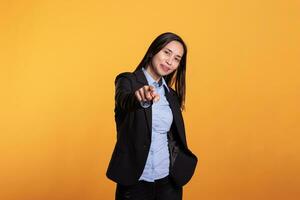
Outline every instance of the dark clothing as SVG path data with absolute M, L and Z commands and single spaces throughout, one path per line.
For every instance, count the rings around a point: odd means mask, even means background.
M 147 81 L 142 69 L 140 69 L 132 73 L 128 72 L 122 73 L 117 76 L 115 80 L 115 117 L 117 132 L 117 140 L 106 174 L 108 178 L 121 185 L 128 186 L 137 184 L 145 166 L 151 142 L 152 112 L 152 106 L 147 108 L 143 108 L 135 96 L 134 92 L 145 85 L 148 85 Z M 173 122 L 170 130 L 168 133 L 168 143 L 170 155 L 170 166 L 169 175 L 173 182 L 178 186 L 183 186 L 190 180 L 194 172 L 197 162 L 197 158 L 188 148 L 186 139 L 184 123 L 177 94 L 173 89 L 169 87 L 170 93 L 166 90 L 165 94 L 173 114 Z
M 179 187 L 175 186 L 171 179 L 170 179 L 168 175 L 167 177 L 157 180 L 154 182 L 139 181 L 137 184 L 129 186 L 124 186 L 120 184 L 117 184 L 116 188 L 115 199 L 118 200 L 182 200 L 182 190 L 183 190 L 182 186 Z

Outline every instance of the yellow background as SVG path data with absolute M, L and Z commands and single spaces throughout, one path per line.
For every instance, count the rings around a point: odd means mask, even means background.
M 189 48 L 187 67 L 187 100 L 184 115 L 189 146 L 200 160 L 194 177 L 184 188 L 184 199 L 223 200 L 293 200 L 300 199 L 300 109 L 299 105 L 300 99 L 300 49 L 300 4 L 298 0 L 254 0 L 248 1 L 230 0 L 194 1 L 190 0 L 180 1 L 159 0 L 145 1 L 136 0 L 116 1 L 87 0 L 83 1 L 33 0 L 2 0 L 0 6 L 0 160 L 0 200 L 85 200 L 114 199 L 115 184 L 104 176 L 116 139 L 114 119 L 114 77 L 121 72 L 134 70 L 154 38 L 163 32 L 172 31 L 183 37 Z

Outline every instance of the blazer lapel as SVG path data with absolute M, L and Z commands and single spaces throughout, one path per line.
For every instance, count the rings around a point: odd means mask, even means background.
M 175 101 L 177 101 L 175 96 L 165 88 L 165 91 L 166 97 L 170 105 L 171 111 L 172 109 L 173 117 L 174 121 L 177 128 L 177 131 L 179 136 L 181 140 L 183 145 L 187 148 L 186 142 L 185 139 L 185 133 L 184 124 L 179 104 Z
M 185 131 L 183 123 L 183 119 L 181 113 L 179 104 L 175 101 L 177 101 L 175 96 L 164 87 L 165 91 L 165 94 L 168 101 L 173 114 L 173 118 L 176 126 L 177 127 L 177 131 L 182 142 L 185 147 L 187 148 L 186 142 L 185 139 Z M 133 88 L 134 91 L 145 85 L 148 85 L 148 82 L 141 68 L 138 70 L 133 73 L 137 76 L 136 77 L 138 84 L 136 84 Z M 148 130 L 149 128 L 150 137 L 151 139 L 152 129 L 152 106 L 148 107 L 150 108 L 145 108 L 143 109 L 145 113 L 147 122 Z

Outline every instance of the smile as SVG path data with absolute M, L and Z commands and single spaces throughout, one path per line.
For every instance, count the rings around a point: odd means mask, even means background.
M 166 66 L 162 64 L 160 65 L 164 72 L 167 72 L 171 69 Z

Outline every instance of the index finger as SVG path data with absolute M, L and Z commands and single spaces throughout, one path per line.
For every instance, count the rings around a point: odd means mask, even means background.
M 155 91 L 155 87 L 151 85 L 150 84 L 149 88 L 152 92 Z

